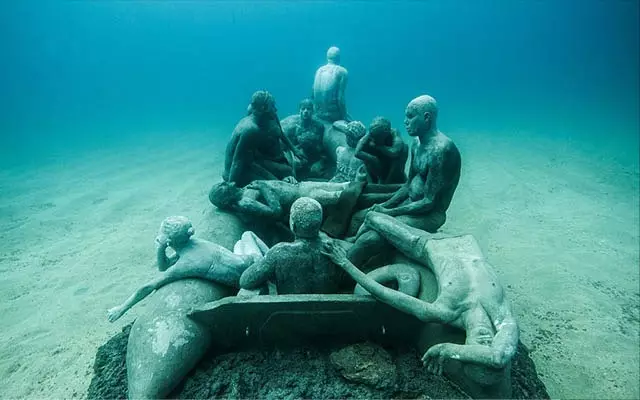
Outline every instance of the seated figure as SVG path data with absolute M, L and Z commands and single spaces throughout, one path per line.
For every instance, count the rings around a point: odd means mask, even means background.
M 267 91 L 258 91 L 253 94 L 248 110 L 248 114 L 236 125 L 231 138 L 226 148 L 223 180 L 243 186 L 256 179 L 280 179 L 294 175 L 292 161 L 289 152 L 302 159 L 304 155 L 296 149 L 282 131 L 278 118 L 274 97 Z
M 517 323 L 493 268 L 484 258 L 462 254 L 458 257 L 447 257 L 441 260 L 432 258 L 429 253 L 430 241 L 434 240 L 431 234 L 411 227 L 390 216 L 374 212 L 369 212 L 363 226 L 378 233 L 381 237 L 406 256 L 429 267 L 435 275 L 438 285 L 438 296 L 432 304 L 384 286 L 367 276 L 348 260 L 344 247 L 330 239 L 325 239 L 324 253 L 347 272 L 353 279 L 377 299 L 417 318 L 422 321 L 445 323 L 466 331 L 466 344 L 443 343 L 432 346 L 423 356 L 423 362 L 430 372 L 441 374 L 445 360 L 450 359 L 496 369 L 504 368 L 512 359 L 518 346 L 519 334 Z
M 304 155 L 304 159 L 298 159 L 294 160 L 294 165 L 297 179 L 302 180 L 323 178 L 327 178 L 328 160 L 323 143 L 324 132 L 325 128 L 324 124 L 314 118 L 314 106 L 312 100 L 308 99 L 304 99 L 300 104 L 299 109 L 299 114 L 290 116 L 281 121 L 281 125 L 285 134 L 297 150 Z
M 329 48 L 326 55 L 327 63 L 316 70 L 313 85 L 313 99 L 316 111 L 319 118 L 329 123 L 332 123 L 339 120 L 348 120 L 345 97 L 348 75 L 348 71 L 344 67 L 340 65 L 340 49 L 334 46 Z
M 446 213 L 459 182 L 461 166 L 461 156 L 453 141 L 438 130 L 436 123 L 438 109 L 435 99 L 424 94 L 412 100 L 406 108 L 405 124 L 409 135 L 417 138 L 411 149 L 411 160 L 408 181 L 388 200 L 381 204 L 373 206 L 372 210 L 392 216 L 409 225 L 428 232 L 435 232 L 446 222 Z M 353 247 L 349 251 L 349 259 L 359 267 L 376 252 L 380 254 L 385 253 L 385 242 L 375 230 L 360 232 Z M 352 221 L 351 235 L 356 226 Z
M 397 131 L 391 128 L 391 124 L 388 119 L 381 117 L 376 117 L 370 125 L 369 132 L 359 141 L 355 151 L 355 156 L 363 161 L 365 165 L 372 182 L 383 184 L 390 183 L 403 183 L 406 181 L 405 166 L 408 156 L 408 147 L 404 142 Z
M 158 235 L 155 240 L 157 252 L 157 266 L 162 275 L 141 287 L 121 305 L 111 308 L 108 312 L 108 318 L 110 322 L 116 321 L 132 307 L 156 290 L 165 285 L 178 280 L 190 278 L 199 278 L 208 280 L 232 287 L 239 287 L 239 280 L 241 275 L 249 266 L 260 258 L 268 248 L 253 232 L 245 232 L 236 247 L 242 251 L 234 253 L 217 244 L 204 240 L 192 237 L 195 232 L 191 222 L 188 218 L 181 216 L 173 216 L 165 219 L 162 223 Z M 166 252 L 168 248 L 174 249 L 175 254 L 169 258 Z
M 339 146 L 336 150 L 336 169 L 334 177 L 329 182 L 344 182 L 369 181 L 369 176 L 364 162 L 355 156 L 356 147 L 359 142 L 366 134 L 366 127 L 359 121 L 352 121 L 345 125 L 344 130 L 347 146 Z
M 288 242 L 278 243 L 267 251 L 262 259 L 244 271 L 240 279 L 240 285 L 242 289 L 253 290 L 257 289 L 271 281 L 275 284 L 278 294 L 328 294 L 337 292 L 340 281 L 341 270 L 326 256 L 321 253 L 323 246 L 320 233 L 323 217 L 322 207 L 318 201 L 307 197 L 303 197 L 296 200 L 291 207 L 290 220 L 290 227 L 295 236 L 294 242 Z

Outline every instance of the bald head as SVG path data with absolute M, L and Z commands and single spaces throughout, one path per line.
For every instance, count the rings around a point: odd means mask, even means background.
M 295 236 L 299 238 L 312 238 L 317 236 L 321 227 L 323 216 L 322 207 L 319 202 L 314 199 L 307 197 L 301 197 L 292 204 L 290 211 L 290 227 Z
M 405 125 L 407 132 L 410 136 L 419 136 L 437 131 L 436 123 L 438 112 L 438 108 L 436 100 L 432 97 L 428 95 L 421 95 L 410 101 L 405 110 Z
M 332 46 L 327 51 L 327 61 L 332 64 L 339 64 L 340 62 L 340 50 L 338 47 Z
M 436 100 L 432 97 L 428 95 L 422 95 L 417 97 L 410 101 L 407 107 L 414 109 L 421 114 L 427 112 L 433 114 L 434 118 L 437 114 L 438 108 Z

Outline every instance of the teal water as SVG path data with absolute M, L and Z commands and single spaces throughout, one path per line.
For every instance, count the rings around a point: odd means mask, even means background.
M 342 63 L 351 73 L 346 99 L 350 115 L 367 123 L 376 115 L 384 115 L 400 128 L 406 103 L 420 94 L 431 94 L 440 101 L 440 128 L 454 139 L 463 155 L 463 174 L 446 227 L 451 231 L 473 233 L 497 267 L 521 322 L 523 342 L 533 349 L 536 363 L 553 397 L 638 398 L 639 194 L 639 1 L 498 0 L 481 2 L 443 1 L 208 1 L 98 1 L 0 2 L 0 238 L 4 246 L 0 260 L 3 330 L 0 346 L 1 397 L 72 397 L 86 389 L 96 348 L 120 328 L 105 321 L 104 312 L 146 278 L 153 235 L 163 217 L 180 212 L 204 220 L 208 186 L 219 177 L 223 145 L 255 90 L 266 89 L 275 95 L 282 118 L 296 111 L 298 102 L 310 93 L 314 71 L 325 62 L 325 49 L 334 44 L 342 49 Z
M 638 143 L 638 1 L 507 1 L 476 2 L 456 1 L 293 2 L 153 1 L 117 2 L 5 2 L 0 5 L 0 50 L 4 60 L 0 66 L 0 130 L 5 144 L 2 148 L 4 162 L 41 158 L 53 150 L 79 152 L 86 148 L 125 144 L 137 136 L 165 132 L 200 132 L 213 129 L 226 135 L 243 113 L 252 91 L 265 88 L 275 94 L 282 116 L 295 112 L 298 101 L 309 94 L 315 69 L 323 63 L 327 46 L 341 46 L 343 63 L 350 72 L 348 103 L 351 115 L 366 122 L 380 113 L 400 125 L 407 101 L 425 92 L 440 100 L 442 129 L 513 132 L 514 136 L 534 129 L 538 134 L 563 135 Z

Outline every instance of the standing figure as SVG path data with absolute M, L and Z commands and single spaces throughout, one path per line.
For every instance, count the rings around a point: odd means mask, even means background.
M 297 179 L 304 180 L 322 178 L 326 178 L 328 158 L 323 144 L 323 140 L 325 128 L 323 124 L 314 118 L 314 108 L 313 101 L 309 99 L 303 99 L 299 106 L 299 114 L 290 116 L 281 121 L 281 125 L 286 136 L 300 153 L 304 154 L 305 159 L 298 159 L 294 160 L 294 165 Z
M 289 176 L 293 176 L 294 172 L 291 159 L 286 156 L 290 150 L 299 158 L 304 158 L 303 154 L 296 149 L 282 131 L 277 114 L 274 97 L 268 91 L 258 91 L 253 94 L 248 110 L 248 115 L 238 122 L 226 149 L 223 180 L 243 186 L 256 179 L 283 179 Z
M 348 72 L 344 67 L 340 65 L 340 49 L 336 47 L 330 47 L 327 52 L 327 64 L 319 68 L 316 72 L 313 85 L 313 99 L 317 115 L 321 119 L 331 123 L 340 120 L 347 120 L 348 116 L 346 108 L 345 94 L 348 76 Z
M 355 156 L 364 162 L 372 182 L 382 184 L 405 183 L 407 178 L 405 172 L 405 166 L 408 156 L 408 147 L 404 142 L 397 131 L 391 127 L 390 121 L 383 117 L 376 117 L 370 125 L 368 134 L 361 139 L 356 147 Z
M 405 125 L 409 135 L 416 138 L 411 149 L 411 161 L 408 180 L 390 199 L 379 205 L 373 206 L 372 210 L 396 217 L 399 221 L 428 232 L 435 232 L 446 222 L 446 213 L 460 179 L 461 163 L 461 156 L 453 141 L 438 130 L 436 123 L 438 110 L 436 100 L 429 95 L 422 95 L 412 100 L 405 109 Z M 349 258 L 355 265 L 360 266 L 374 254 L 385 253 L 385 242 L 375 229 L 367 231 L 363 225 L 353 246 L 349 251 Z

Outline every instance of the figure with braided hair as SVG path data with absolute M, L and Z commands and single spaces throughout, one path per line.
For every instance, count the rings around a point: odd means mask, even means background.
M 232 182 L 241 187 L 256 179 L 271 179 L 280 180 L 290 176 L 295 176 L 292 161 L 291 153 L 300 159 L 305 159 L 304 154 L 293 146 L 289 139 L 285 136 L 280 125 L 274 97 L 268 91 L 258 91 L 253 94 L 248 110 L 248 115 L 240 120 L 233 131 L 231 139 L 226 147 L 224 172 L 222 176 L 224 181 Z

